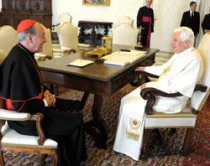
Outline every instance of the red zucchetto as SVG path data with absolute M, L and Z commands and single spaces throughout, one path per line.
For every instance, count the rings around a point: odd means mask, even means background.
M 32 26 L 36 23 L 36 21 L 31 19 L 28 19 L 21 21 L 18 26 L 17 29 L 17 33 L 18 33 L 22 32 L 26 30 Z

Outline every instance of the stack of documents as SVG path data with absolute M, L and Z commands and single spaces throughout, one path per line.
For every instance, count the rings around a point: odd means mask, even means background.
M 115 65 L 124 66 L 129 64 L 135 62 L 135 61 L 140 59 L 146 55 L 146 51 L 140 51 L 134 50 L 130 50 L 130 52 L 124 51 L 118 51 L 110 54 L 103 57 L 104 60 L 105 58 L 104 64 L 108 64 Z

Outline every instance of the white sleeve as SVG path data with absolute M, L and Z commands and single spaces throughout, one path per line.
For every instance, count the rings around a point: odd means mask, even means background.
M 149 67 L 145 67 L 145 71 L 148 73 L 159 76 L 162 74 L 164 70 L 162 66 L 147 66 Z
M 156 82 L 150 82 L 146 83 L 146 87 L 152 87 L 165 92 L 168 93 L 174 93 L 179 92 L 185 96 L 191 97 L 194 91 L 195 85 L 196 85 L 198 80 L 200 79 L 202 71 L 199 61 L 195 60 L 196 61 L 193 61 L 182 71 L 176 76 L 170 80 L 160 80 Z
M 148 73 L 159 76 L 164 72 L 164 70 L 170 67 L 177 55 L 176 54 L 172 56 L 167 62 L 160 66 L 149 66 L 145 67 L 145 71 Z
M 44 98 L 43 100 L 45 107 L 48 107 L 48 104 L 46 100 Z

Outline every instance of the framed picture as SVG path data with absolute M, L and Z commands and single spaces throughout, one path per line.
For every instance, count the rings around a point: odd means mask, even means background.
M 82 0 L 82 4 L 84 5 L 91 6 L 110 6 L 110 0 Z

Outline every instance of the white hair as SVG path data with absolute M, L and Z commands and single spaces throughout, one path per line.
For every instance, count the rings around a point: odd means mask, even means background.
M 180 32 L 180 37 L 179 35 L 180 40 L 185 41 L 189 41 L 190 42 L 190 46 L 193 46 L 194 45 L 194 41 L 195 37 L 194 38 L 194 33 L 190 28 L 186 27 L 178 27 L 180 28 L 176 28 L 174 31 L 174 34 L 176 32 Z

